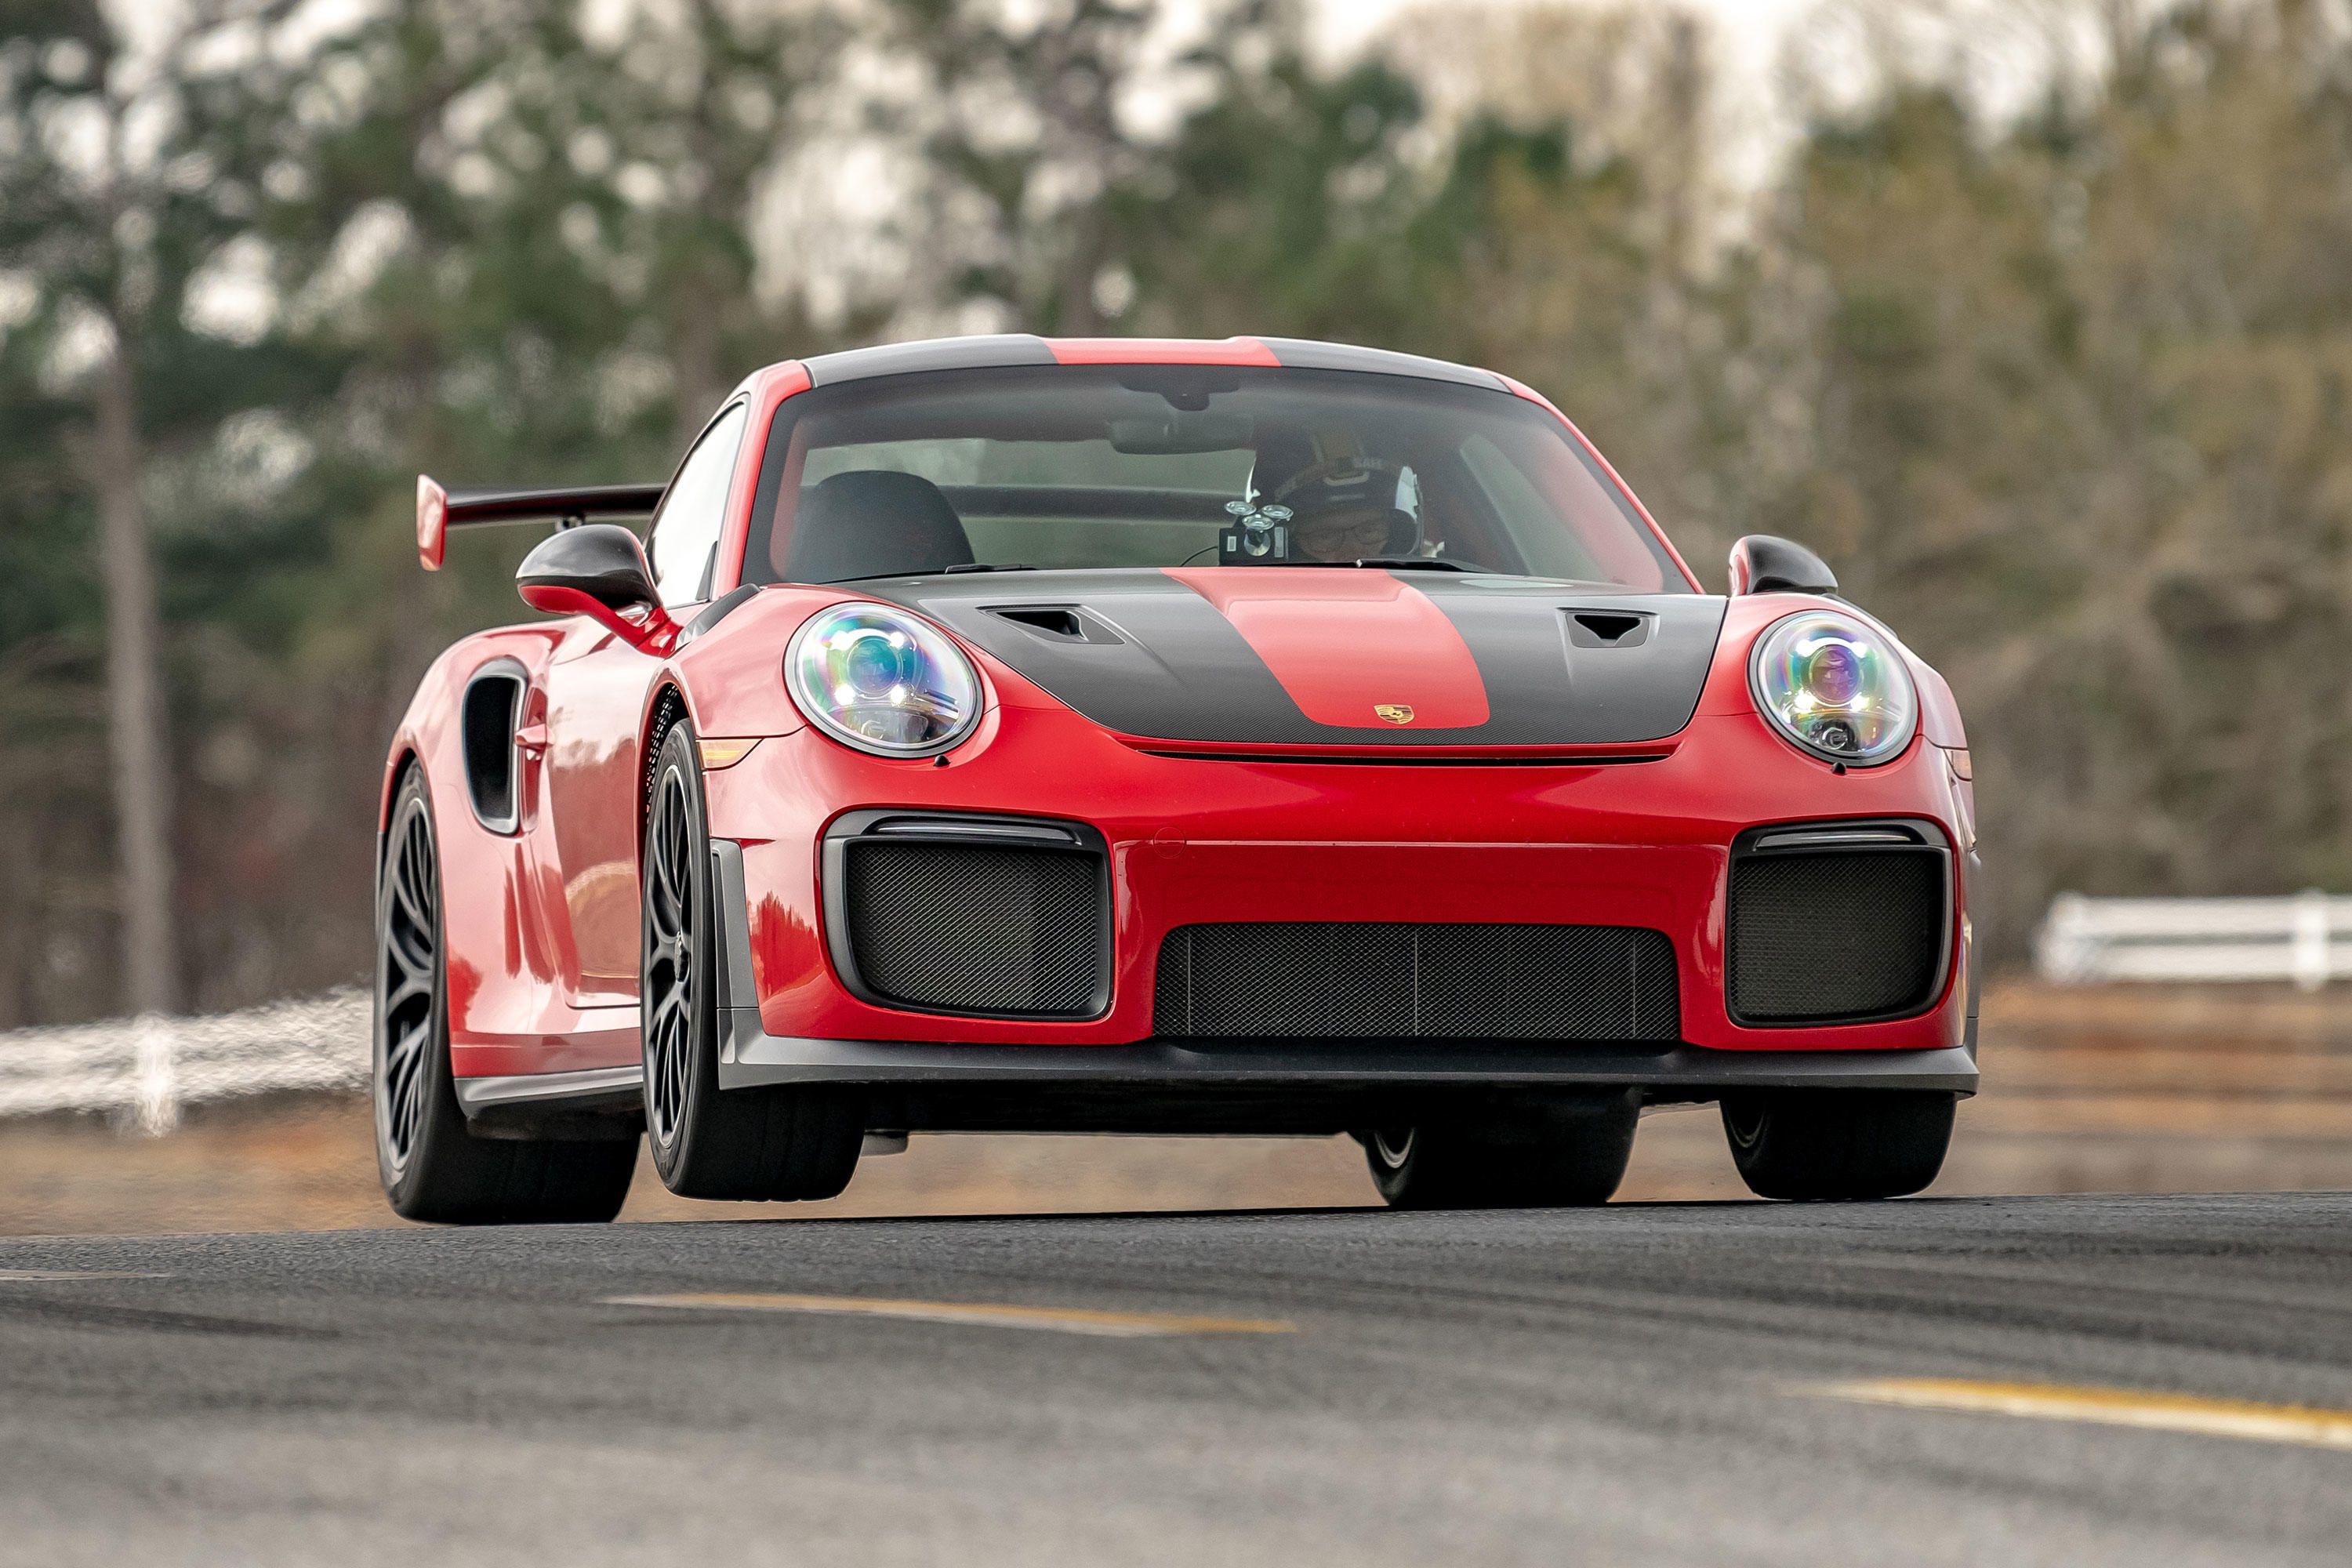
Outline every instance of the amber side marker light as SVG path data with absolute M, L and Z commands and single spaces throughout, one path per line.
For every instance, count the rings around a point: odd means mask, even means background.
M 706 771 L 720 770 L 731 766 L 744 758 L 759 744 L 759 738 L 698 738 L 697 745 L 701 764 Z

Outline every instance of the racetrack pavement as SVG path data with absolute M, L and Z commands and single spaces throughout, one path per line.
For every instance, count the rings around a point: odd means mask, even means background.
M 2351 1548 L 2352 1194 L 1953 1200 L 1844 1206 L 1701 1205 L 1458 1215 L 1327 1211 L 0 1241 L 0 1562 L 10 1563 L 944 1563 L 1851 1564 L 2344 1563 Z

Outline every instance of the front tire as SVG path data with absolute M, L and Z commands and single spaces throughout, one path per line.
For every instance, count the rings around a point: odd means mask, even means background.
M 372 1073 L 376 1148 L 381 1179 L 393 1210 L 410 1220 L 457 1225 L 610 1222 L 622 1207 L 636 1162 L 636 1140 L 481 1140 L 471 1136 L 455 1092 L 448 1047 L 445 946 L 436 833 L 423 771 L 411 767 L 395 796 L 379 877 L 375 999 Z
M 1855 1089 L 1782 1089 L 1726 1096 L 1721 1103 L 1722 1119 L 1739 1174 L 1756 1195 L 1772 1199 L 1850 1201 L 1900 1197 L 1919 1192 L 1935 1181 L 1948 1150 L 1958 1096 L 1950 1092 Z
M 1375 1185 L 1391 1207 L 1417 1209 L 1588 1206 L 1606 1203 L 1623 1179 L 1638 1123 L 1640 1100 L 1631 1092 L 1542 1107 L 1480 1121 L 1453 1121 L 1360 1132 Z
M 864 1130 L 860 1104 L 839 1090 L 799 1088 L 722 1090 L 718 1081 L 716 988 L 717 921 L 701 771 L 692 727 L 681 717 L 668 726 L 656 753 L 642 861 L 641 1007 L 647 1133 L 656 1170 L 670 1191 L 685 1197 L 718 1200 L 796 1200 L 831 1197 L 845 1188 L 858 1160 Z

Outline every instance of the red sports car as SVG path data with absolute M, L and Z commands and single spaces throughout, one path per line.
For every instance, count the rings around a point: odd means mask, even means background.
M 400 1214 L 449 1222 L 608 1219 L 623 1203 L 642 1131 L 672 1192 L 723 1200 L 821 1198 L 909 1131 L 1034 1131 L 1353 1134 L 1389 1202 L 1416 1206 L 1600 1203 L 1618 1185 L 1643 1106 L 1717 1101 L 1744 1179 L 1770 1197 L 1864 1198 L 1916 1192 L 1935 1177 L 1977 1067 L 1968 883 L 1975 862 L 1969 753 L 1949 689 L 1800 546 L 1759 535 L 1733 549 L 1728 598 L 1709 595 L 1600 453 L 1543 397 L 1502 375 L 1400 354 L 1284 339 L 1071 341 L 1003 335 L 878 347 L 768 367 L 741 384 L 663 485 L 453 493 L 420 479 L 417 539 L 429 569 L 452 526 L 555 521 L 518 573 L 522 598 L 553 617 L 468 637 L 433 665 L 392 742 L 382 804 L 375 1101 L 381 1174 Z

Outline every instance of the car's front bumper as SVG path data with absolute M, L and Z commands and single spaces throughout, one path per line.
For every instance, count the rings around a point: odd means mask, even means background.
M 1144 1041 L 1124 1043 L 1043 1044 L 805 1037 L 769 1033 L 752 982 L 742 848 L 721 839 L 713 843 L 714 889 L 724 929 L 718 965 L 719 1083 L 728 1089 L 782 1085 L 835 1086 L 864 1094 L 869 1124 L 901 1130 L 969 1131 L 1141 1130 L 1327 1131 L 1425 1118 L 1434 1110 L 1495 1095 L 1637 1093 L 1646 1104 L 1706 1101 L 1738 1089 L 1801 1088 L 1975 1091 L 1978 1081 L 1972 1026 L 1960 1043 L 1923 1048 L 1739 1050 L 1676 1045 L 1415 1039 Z

